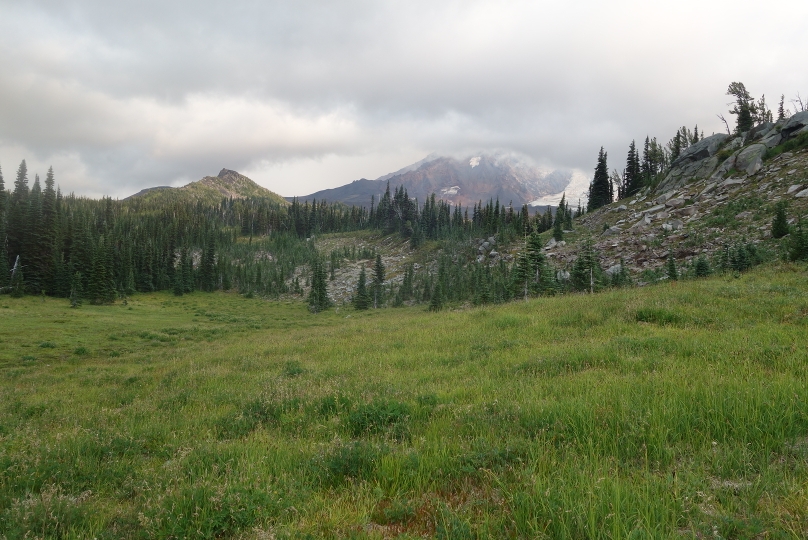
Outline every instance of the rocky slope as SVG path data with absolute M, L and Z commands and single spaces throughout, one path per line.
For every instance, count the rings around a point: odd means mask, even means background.
M 581 218 L 577 223 L 578 234 L 569 235 L 574 238 L 591 235 L 602 258 L 601 263 L 604 268 L 615 267 L 622 258 L 634 273 L 658 269 L 664 265 L 669 254 L 673 254 L 679 264 L 687 264 L 700 254 L 714 256 L 726 246 L 740 241 L 755 243 L 776 252 L 778 245 L 771 239 L 771 225 L 776 203 L 786 200 L 791 224 L 799 219 L 808 220 L 808 149 L 804 143 L 796 150 L 779 153 L 789 141 L 800 142 L 808 138 L 808 112 L 802 112 L 776 124 L 763 124 L 740 136 L 713 135 L 686 149 L 673 164 L 670 172 L 655 189 L 647 189 L 637 196 L 613 203 Z M 558 246 L 551 241 L 545 250 L 558 267 L 569 266 L 577 255 L 581 243 L 572 241 Z
M 562 192 L 570 183 L 573 173 L 542 169 L 514 156 L 481 153 L 463 158 L 444 157 L 432 155 L 417 163 L 374 180 L 361 179 L 340 187 L 321 191 L 298 198 L 302 200 L 322 200 L 368 206 L 372 196 L 378 201 L 388 184 L 393 188 L 404 185 L 410 197 L 423 201 L 433 193 L 439 198 L 456 205 L 470 206 L 481 200 L 498 199 L 505 204 L 512 202 L 517 207 L 545 196 Z

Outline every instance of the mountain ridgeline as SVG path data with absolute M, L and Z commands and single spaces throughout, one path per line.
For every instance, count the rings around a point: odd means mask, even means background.
M 558 170 L 553 171 L 542 169 L 522 159 L 509 155 L 481 153 L 461 158 L 432 155 L 412 165 L 374 180 L 361 179 L 340 187 L 324 190 L 296 198 L 307 201 L 339 202 L 361 206 L 370 206 L 372 197 L 378 203 L 388 185 L 404 188 L 410 197 L 423 201 L 433 194 L 439 199 L 451 204 L 468 207 L 481 201 L 498 200 L 505 204 L 520 207 L 544 196 L 560 193 L 570 184 L 571 172 Z

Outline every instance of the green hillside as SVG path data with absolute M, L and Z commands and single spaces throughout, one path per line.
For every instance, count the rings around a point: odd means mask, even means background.
M 249 178 L 234 171 L 223 169 L 217 176 L 208 176 L 179 188 L 161 187 L 144 190 L 128 199 L 141 198 L 151 202 L 163 201 L 196 203 L 200 201 L 205 205 L 216 205 L 224 198 L 242 199 L 247 198 L 263 198 L 268 199 L 282 206 L 290 204 L 281 196 L 257 184 Z
M 168 293 L 138 294 L 125 305 L 68 307 L 64 299 L 0 297 L 0 528 L 7 537 L 96 538 L 803 538 L 808 534 L 808 331 L 808 274 L 801 264 L 757 268 L 746 274 L 610 291 L 595 295 L 576 294 L 435 314 L 418 307 L 359 312 L 344 308 L 311 315 L 301 302 L 277 303 L 223 293 L 172 296 Z

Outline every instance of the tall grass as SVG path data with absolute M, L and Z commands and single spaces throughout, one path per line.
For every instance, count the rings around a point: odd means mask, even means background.
M 755 270 L 738 278 L 725 277 L 589 295 L 571 295 L 433 315 L 419 308 L 309 313 L 302 304 L 269 302 L 225 294 L 141 295 L 128 306 L 86 306 L 74 311 L 58 300 L 6 299 L 0 314 L 0 532 L 8 538 L 225 538 L 397 538 L 675 538 L 679 537 L 800 538 L 808 536 L 808 289 L 804 267 L 782 266 Z

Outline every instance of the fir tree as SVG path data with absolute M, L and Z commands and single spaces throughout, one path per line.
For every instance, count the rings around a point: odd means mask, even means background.
M 28 222 L 28 205 L 29 193 L 27 171 L 27 166 L 24 159 L 19 166 L 7 214 L 8 255 L 12 258 L 20 256 L 27 261 L 27 253 L 25 249 L 26 237 L 29 231 Z
M 754 100 L 745 87 L 743 83 L 737 82 L 732 82 L 729 86 L 726 94 L 735 97 L 736 103 L 733 109 L 728 112 L 736 115 L 736 133 L 739 134 L 746 132 L 754 126 L 754 116 L 757 110 Z
M 324 310 L 330 307 L 331 303 L 327 293 L 327 279 L 325 270 L 321 260 L 316 253 L 310 265 L 311 271 L 311 287 L 308 299 L 310 310 L 316 313 Z
M 668 257 L 666 265 L 666 274 L 669 280 L 674 281 L 678 280 L 679 276 L 676 264 L 675 259 L 671 253 Z
M 82 277 L 80 272 L 75 272 L 72 277 L 71 281 L 69 297 L 70 305 L 72 308 L 76 308 L 80 306 L 82 302 L 83 293 L 82 286 Z
M 783 200 L 776 204 L 775 215 L 772 224 L 772 238 L 779 239 L 789 234 L 789 226 L 787 221 L 786 208 L 786 204 Z
M 377 254 L 376 257 L 373 270 L 373 288 L 374 308 L 378 307 L 379 303 L 383 301 L 383 285 L 385 277 L 385 269 L 380 254 Z
M 779 122 L 785 119 L 786 115 L 784 105 L 784 94 L 783 94 L 779 103 L 777 121 Z
M 365 266 L 362 264 L 360 271 L 356 292 L 353 299 L 353 304 L 356 310 L 365 310 L 369 308 L 370 304 L 370 296 L 367 289 Z
M 710 275 L 711 271 L 709 263 L 706 257 L 702 254 L 696 260 L 694 272 L 696 277 L 706 277 Z
M 217 287 L 215 269 L 215 254 L 213 234 L 208 232 L 207 244 L 202 254 L 199 273 L 200 275 L 200 286 L 203 291 L 210 292 L 214 291 Z
M 598 158 L 594 176 L 589 189 L 588 211 L 590 212 L 596 209 L 611 203 L 612 188 L 610 183 L 607 162 L 607 154 L 601 146 Z
M 583 242 L 577 258 L 574 263 L 570 276 L 573 287 L 577 290 L 594 292 L 595 287 L 599 283 L 602 272 L 598 259 L 598 255 L 595 250 L 591 239 L 587 238 Z
M 435 312 L 440 311 L 443 307 L 445 302 L 445 298 L 443 288 L 441 284 L 440 280 L 437 280 L 431 297 L 429 306 L 429 310 Z
M 641 169 L 639 156 L 636 148 L 635 141 L 632 140 L 627 157 L 626 163 L 626 167 L 623 181 L 625 186 L 625 191 L 621 198 L 629 197 L 638 193 L 643 186 L 643 172 Z M 648 144 L 648 139 L 646 139 L 646 147 Z

